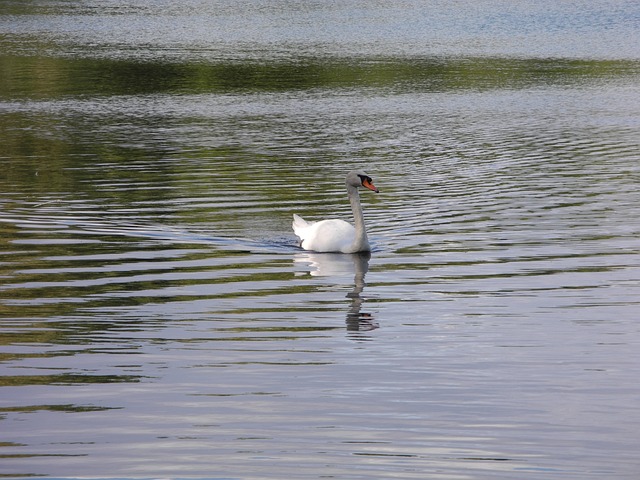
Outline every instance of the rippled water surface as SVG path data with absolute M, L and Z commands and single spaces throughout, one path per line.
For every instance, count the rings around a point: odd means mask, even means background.
M 640 441 L 640 208 L 640 66 L 637 1 L 344 2 L 60 1 L 0 2 L 0 477 L 280 479 L 284 478 L 401 479 L 638 479 L 637 446 Z M 343 178 L 353 168 L 371 174 L 381 193 L 361 192 L 372 251 L 370 255 L 317 254 L 300 249 L 291 229 L 291 216 L 351 219 Z

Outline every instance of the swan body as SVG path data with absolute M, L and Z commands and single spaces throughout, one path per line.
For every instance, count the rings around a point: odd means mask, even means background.
M 316 222 L 308 222 L 294 213 L 292 226 L 295 234 L 300 238 L 300 244 L 303 249 L 319 252 L 330 252 L 353 253 L 371 251 L 367 236 L 359 197 L 358 188 L 363 187 L 378 193 L 378 189 L 373 185 L 372 180 L 366 173 L 351 171 L 346 178 L 346 186 L 354 217 L 355 227 L 346 221 L 337 219 L 324 220 Z
M 294 214 L 293 228 L 296 235 L 300 238 L 302 249 L 320 252 L 331 252 L 354 253 L 358 251 L 367 251 L 370 249 L 368 241 L 355 248 L 356 233 L 355 228 L 349 223 L 343 220 L 337 219 L 326 220 L 315 222 L 308 222 L 299 216 Z

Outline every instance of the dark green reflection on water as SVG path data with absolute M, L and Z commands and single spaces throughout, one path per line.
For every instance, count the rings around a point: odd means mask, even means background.
M 87 384 L 125 382 L 138 382 L 143 377 L 131 375 L 91 375 L 69 374 L 56 374 L 52 375 L 35 375 L 13 376 L 4 376 L 0 377 L 0 386 L 15 386 L 38 385 L 72 385 Z
M 68 413 L 75 413 L 92 412 L 118 409 L 121 407 L 105 407 L 89 405 L 61 404 L 53 405 L 31 405 L 7 407 L 0 407 L 0 415 L 7 413 L 29 413 L 41 411 L 63 412 Z
M 98 59 L 83 59 L 28 56 L 0 56 L 0 96 L 6 98 L 56 98 L 69 95 L 132 95 L 166 93 L 196 94 L 257 91 L 271 92 L 325 88 L 390 88 L 396 90 L 409 88 L 413 91 L 442 91 L 466 89 L 519 88 L 538 85 L 560 85 L 581 83 L 594 80 L 637 75 L 640 70 L 640 63 L 632 60 L 618 60 L 477 58 L 360 58 L 354 59 L 304 58 L 289 62 L 172 63 Z

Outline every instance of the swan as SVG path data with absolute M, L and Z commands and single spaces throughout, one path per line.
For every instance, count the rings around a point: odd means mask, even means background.
M 353 253 L 370 251 L 358 190 L 361 186 L 377 193 L 380 191 L 374 185 L 370 176 L 363 172 L 351 171 L 346 178 L 346 186 L 349 200 L 351 205 L 355 223 L 355 227 L 343 220 L 336 219 L 324 220 L 316 222 L 308 222 L 294 213 L 292 226 L 296 236 L 300 237 L 300 245 L 303 249 L 318 252 L 330 252 Z

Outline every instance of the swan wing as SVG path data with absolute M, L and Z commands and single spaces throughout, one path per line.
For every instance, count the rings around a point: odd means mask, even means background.
M 355 229 L 352 225 L 345 221 L 336 219 L 316 222 L 308 222 L 297 215 L 294 215 L 293 228 L 295 234 L 300 238 L 302 248 L 318 252 L 337 252 L 350 253 L 352 245 L 355 239 Z

